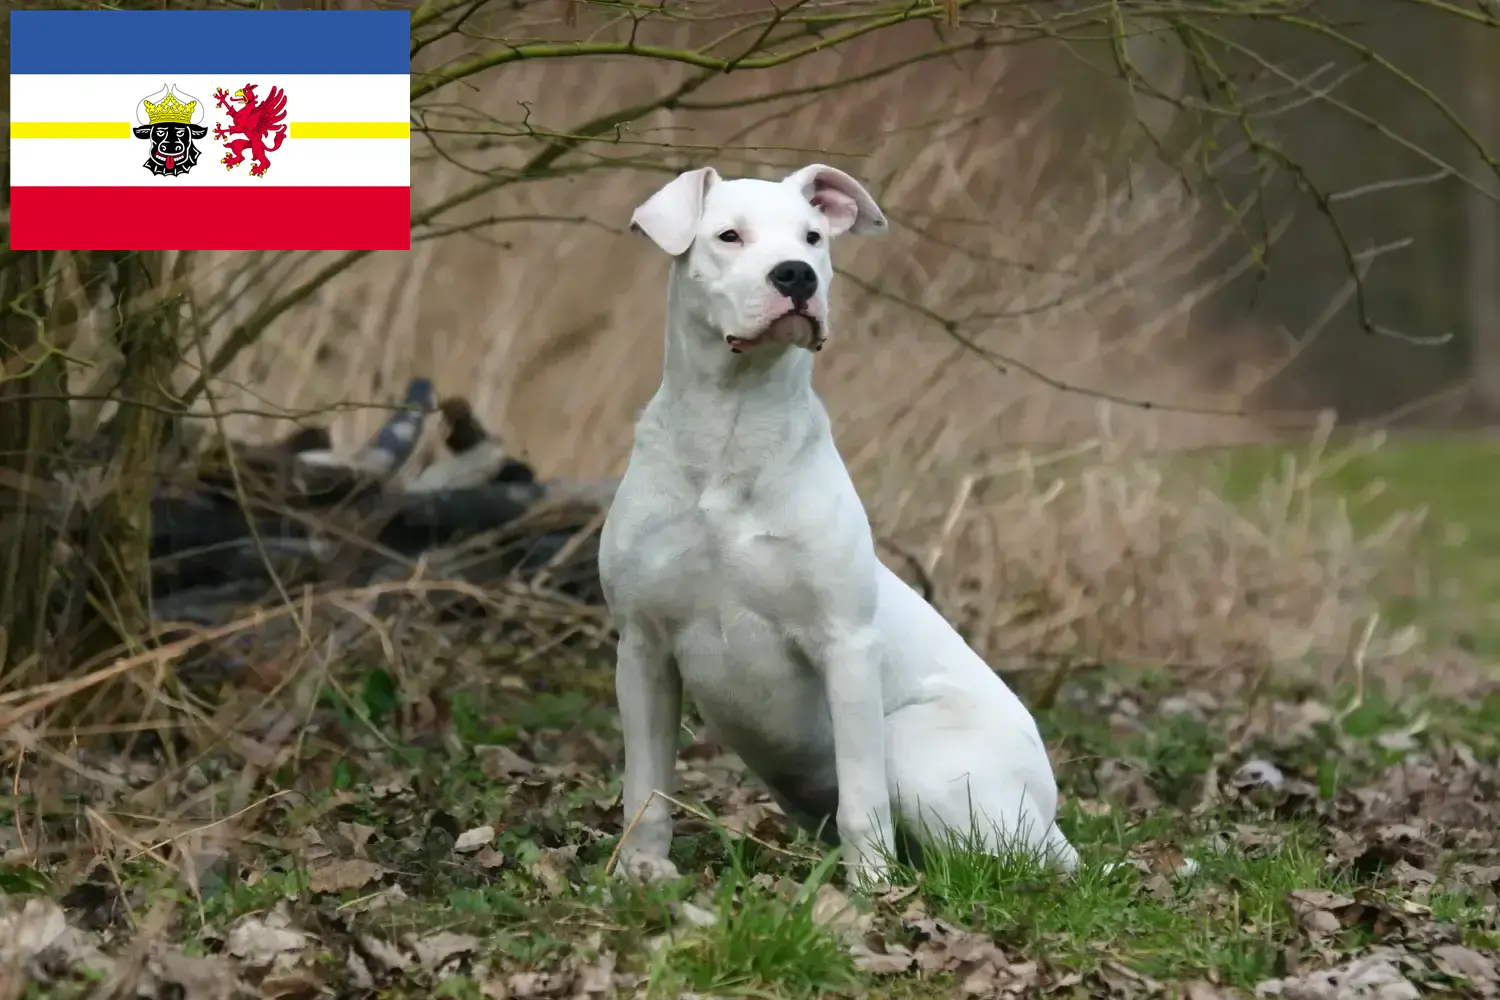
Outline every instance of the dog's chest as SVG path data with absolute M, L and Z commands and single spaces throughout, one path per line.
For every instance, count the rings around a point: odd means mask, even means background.
M 781 620 L 796 613 L 798 591 L 806 587 L 806 574 L 797 572 L 805 548 L 792 530 L 774 516 L 775 506 L 764 503 L 747 480 L 732 477 L 707 481 L 700 488 L 684 490 L 669 502 L 660 506 L 630 552 L 635 605 L 660 619 L 681 623 L 696 617 L 730 618 L 744 614 Z

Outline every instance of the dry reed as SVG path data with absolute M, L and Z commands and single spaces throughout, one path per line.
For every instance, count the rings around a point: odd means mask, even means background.
M 842 241 L 835 253 L 845 275 L 835 293 L 837 325 L 816 377 L 878 533 L 935 576 L 939 601 L 986 654 L 1061 653 L 1156 662 L 1339 663 L 1353 629 L 1374 610 L 1370 587 L 1399 535 L 1357 539 L 1342 512 L 1316 503 L 1308 470 L 1298 471 L 1295 509 L 1247 508 L 1169 475 L 1166 455 L 1179 448 L 1264 438 L 1246 403 L 1276 356 L 1268 338 L 1195 329 L 1191 311 L 1230 277 L 1204 274 L 1205 248 L 1221 245 L 1233 223 L 1190 194 L 1167 164 L 1115 165 L 1120 124 L 1097 112 L 1078 143 L 1079 86 L 1050 85 L 1065 62 L 990 50 L 918 67 L 824 98 L 701 113 L 657 113 L 629 136 L 644 147 L 588 153 L 619 160 L 612 169 L 504 186 L 457 217 L 510 220 L 473 232 L 417 243 L 410 253 L 377 254 L 332 281 L 243 352 L 216 391 L 221 410 L 311 409 L 392 396 L 410 375 L 430 375 L 444 393 L 467 393 L 479 415 L 546 476 L 618 475 L 628 452 L 633 418 L 659 377 L 663 258 L 622 225 L 666 173 L 639 168 L 640 156 L 715 162 L 727 173 L 773 174 L 812 159 L 835 161 L 869 181 L 895 224 L 890 238 Z M 586 73 L 570 62 L 507 65 L 468 98 L 464 113 L 514 123 L 522 116 L 557 128 L 665 87 L 681 73 L 645 61 L 600 62 Z M 785 72 L 728 76 L 698 95 L 719 102 L 774 88 L 807 88 L 879 63 L 893 44 L 883 40 L 796 64 Z M 415 202 L 432 203 L 473 180 L 472 167 L 425 155 L 414 168 Z M 468 162 L 513 169 L 542 140 L 521 133 Z M 382 418 L 369 411 L 341 415 L 334 430 L 338 446 L 353 448 Z M 232 434 L 263 439 L 279 431 L 272 416 L 242 414 L 227 421 Z M 205 286 L 223 281 L 244 258 L 223 254 L 202 263 Z M 214 324 L 218 338 L 259 303 L 252 291 Z M 317 258 L 291 266 L 305 275 Z

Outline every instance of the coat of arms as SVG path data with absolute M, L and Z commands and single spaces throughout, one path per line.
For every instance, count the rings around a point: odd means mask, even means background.
M 232 120 L 228 128 L 215 124 L 215 139 L 228 140 L 236 132 L 246 137 L 225 142 L 228 152 L 221 161 L 230 170 L 244 161 L 248 154 L 252 161 L 250 176 L 263 176 L 271 165 L 267 154 L 279 148 L 287 135 L 286 114 L 286 94 L 279 88 L 272 85 L 265 100 L 261 101 L 256 93 L 256 85 L 248 83 L 231 95 L 223 87 L 214 92 L 218 105 L 228 112 Z M 266 139 L 275 133 L 275 141 L 267 146 Z M 237 108 L 233 102 L 240 102 Z

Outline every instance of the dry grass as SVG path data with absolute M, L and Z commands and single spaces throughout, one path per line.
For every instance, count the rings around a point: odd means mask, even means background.
M 1235 502 L 1175 471 L 1161 456 L 1142 455 L 1106 436 L 1039 460 L 1025 452 L 1004 474 L 1013 481 L 1002 490 L 973 475 L 961 480 L 944 538 L 948 552 L 1003 552 L 1003 558 L 953 562 L 940 601 L 985 649 L 1015 653 L 1020 664 L 1041 654 L 1095 661 L 1206 669 L 1230 675 L 1275 670 L 1284 679 L 1329 679 L 1338 667 L 1351 666 L 1360 679 L 1373 662 L 1381 672 L 1414 647 L 1416 632 L 1381 629 L 1378 597 L 1402 565 L 1420 519 L 1417 513 L 1397 515 L 1368 535 L 1353 530 L 1346 501 L 1333 499 L 1318 487 L 1356 452 L 1317 450 L 1306 464 L 1292 464 L 1262 483 L 1253 503 Z M 1073 468 L 1046 467 L 1061 457 Z M 928 559 L 947 559 L 935 545 Z
M 891 237 L 839 245 L 838 326 L 817 378 L 878 533 L 933 576 L 940 601 L 987 654 L 1056 652 L 1172 663 L 1339 663 L 1375 606 L 1369 590 L 1392 542 L 1357 540 L 1343 512 L 1314 504 L 1309 469 L 1268 488 L 1269 504 L 1248 512 L 1199 485 L 1171 482 L 1161 455 L 1178 448 L 1264 437 L 1255 419 L 1190 411 L 1239 412 L 1275 356 L 1256 331 L 1208 340 L 1191 323 L 1191 308 L 1223 282 L 1203 279 L 1203 251 L 1227 238 L 1225 223 L 1163 166 L 1118 167 L 1118 124 L 1079 107 L 1099 100 L 1099 79 L 1075 80 L 1057 54 L 989 52 L 920 67 L 830 98 L 708 113 L 657 114 L 634 140 L 691 147 L 727 173 L 781 170 L 827 158 L 868 179 L 896 225 Z M 618 475 L 627 456 L 633 419 L 658 380 L 664 259 L 622 225 L 665 174 L 619 167 L 503 188 L 458 217 L 587 217 L 591 222 L 512 222 L 367 259 L 284 319 L 234 364 L 222 408 L 309 408 L 391 397 L 410 375 L 431 375 L 443 393 L 468 393 L 477 411 L 546 476 Z M 533 121 L 557 129 L 668 86 L 677 70 L 636 62 L 567 62 L 506 66 L 469 105 L 513 124 L 523 103 Z M 780 73 L 733 75 L 699 93 L 706 101 L 816 83 L 872 66 L 921 38 L 896 35 Z M 428 204 L 472 181 L 471 171 L 431 155 L 414 168 L 415 203 Z M 379 423 L 377 411 L 340 417 L 337 443 L 351 448 Z M 538 142 L 520 138 L 483 155 L 486 167 L 519 165 Z M 269 416 L 232 417 L 232 432 L 262 438 L 276 430 Z M 1157 411 L 1105 400 L 1098 393 L 1166 405 Z M 963 339 L 1013 360 L 997 365 L 964 346 Z M 210 281 L 240 261 L 226 256 L 211 262 Z M 220 323 L 220 333 L 257 303 L 247 300 Z M 1060 390 L 1027 370 L 1097 392 Z M 640 156 L 642 147 L 600 154 Z

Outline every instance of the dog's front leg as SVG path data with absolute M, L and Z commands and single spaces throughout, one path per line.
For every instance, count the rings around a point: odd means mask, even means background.
M 837 826 L 848 864 L 856 877 L 872 883 L 886 877 L 886 860 L 893 847 L 891 809 L 886 760 L 884 704 L 878 643 L 873 629 L 866 627 L 831 635 L 821 650 L 821 662 L 832 722 L 838 795 Z
M 643 622 L 625 622 L 618 646 L 615 682 L 622 727 L 625 760 L 623 790 L 625 834 L 620 847 L 620 864 L 616 871 L 649 881 L 678 877 L 678 871 L 668 856 L 672 836 L 671 807 L 661 794 L 672 794 L 681 710 L 681 678 L 662 637 Z

